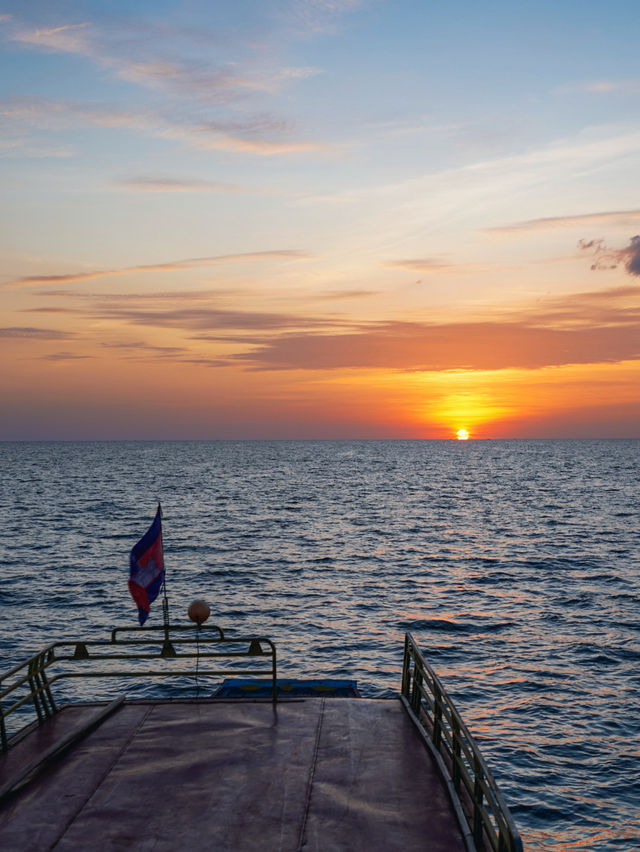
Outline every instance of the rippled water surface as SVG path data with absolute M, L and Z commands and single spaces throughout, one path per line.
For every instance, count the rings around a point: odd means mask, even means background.
M 636 850 L 640 848 L 640 609 L 640 441 L 446 442 L 1 443 L 0 532 L 1 669 L 5 670 L 48 642 L 62 638 L 102 638 L 113 626 L 135 622 L 135 608 L 127 591 L 128 551 L 153 518 L 157 498 L 163 504 L 165 553 L 172 620 L 180 620 L 194 596 L 210 600 L 215 621 L 235 633 L 266 633 L 277 643 L 281 675 L 353 677 L 367 696 L 391 695 L 399 689 L 403 634 L 411 630 L 435 667 L 482 748 L 511 807 L 528 850 Z M 161 624 L 161 607 L 155 602 L 149 624 Z

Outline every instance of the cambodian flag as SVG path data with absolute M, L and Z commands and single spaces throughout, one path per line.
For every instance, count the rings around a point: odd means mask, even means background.
M 148 617 L 151 603 L 155 600 L 161 590 L 164 579 L 164 571 L 162 529 L 162 513 L 160 503 L 153 522 L 145 534 L 132 549 L 130 555 L 130 567 L 129 590 L 138 608 L 138 618 L 142 626 Z

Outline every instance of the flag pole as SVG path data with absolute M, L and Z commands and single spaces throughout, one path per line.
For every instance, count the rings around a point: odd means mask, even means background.
M 169 628 L 170 624 L 169 617 L 169 606 L 166 585 L 166 564 L 165 562 L 163 576 L 163 603 L 162 601 L 163 609 L 164 641 L 161 653 L 161 657 L 175 657 L 176 653 L 169 639 Z M 163 517 L 161 503 L 158 502 L 158 511 L 161 521 Z M 164 552 L 163 554 L 163 564 L 164 562 Z

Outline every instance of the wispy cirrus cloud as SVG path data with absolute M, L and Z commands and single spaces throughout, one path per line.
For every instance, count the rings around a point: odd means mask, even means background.
M 88 126 L 126 130 L 163 140 L 175 140 L 194 150 L 225 150 L 235 152 L 248 152 L 264 156 L 321 150 L 327 146 L 313 141 L 296 139 L 288 123 L 262 114 L 239 119 L 234 116 L 220 116 L 204 119 L 199 115 L 171 110 L 134 109 L 74 101 L 56 101 L 35 97 L 14 97 L 0 101 L 0 112 L 11 147 L 15 150 L 19 145 L 45 149 L 53 146 L 38 145 L 30 140 L 35 133 L 49 133 L 64 129 L 75 129 Z
M 560 330 L 569 329 L 587 330 L 592 328 L 629 329 L 637 330 L 640 326 L 640 286 L 622 286 L 603 291 L 577 293 L 567 297 L 550 298 L 530 316 L 536 326 Z
M 310 299 L 325 301 L 345 301 L 355 299 L 366 299 L 378 295 L 380 291 L 360 289 L 352 289 L 350 290 L 332 290 L 310 295 Z
M 403 269 L 414 272 L 421 272 L 425 273 L 434 272 L 439 272 L 450 267 L 452 265 L 435 258 L 414 258 L 410 259 L 398 259 L 385 261 L 383 265 L 388 268 Z
M 264 121 L 256 120 L 244 134 L 225 129 L 219 122 L 188 123 L 181 125 L 174 122 L 161 133 L 161 137 L 182 141 L 188 146 L 197 150 L 224 150 L 268 156 L 319 151 L 328 148 L 325 144 L 312 141 L 286 139 L 284 133 L 280 133 L 278 138 L 268 138 L 264 131 Z
M 0 327 L 0 339 L 21 340 L 41 340 L 45 341 L 64 340 L 73 339 L 76 335 L 73 333 L 59 330 L 33 327 Z
M 93 24 L 87 21 L 71 24 L 66 24 L 55 27 L 43 28 L 39 27 L 33 28 L 24 25 L 14 18 L 10 18 L 14 25 L 10 30 L 8 37 L 10 41 L 38 46 L 59 52 L 74 53 L 90 56 L 91 48 L 96 48 L 89 34 Z
M 462 272 L 469 273 L 478 273 L 486 270 L 490 267 L 477 263 L 461 263 L 449 262 L 435 258 L 406 258 L 404 259 L 394 259 L 383 262 L 383 267 L 394 269 L 401 269 L 415 273 L 425 274 L 452 273 L 458 273 Z
M 0 157 L 6 158 L 37 159 L 65 159 L 73 157 L 75 153 L 74 148 L 70 145 L 55 145 L 39 144 L 31 140 L 18 136 L 11 138 L 6 138 L 0 141 Z
M 94 357 L 94 356 L 88 354 L 76 353 L 66 351 L 64 352 L 50 353 L 39 357 L 39 360 L 55 362 L 65 362 L 90 359 Z
M 592 302 L 599 303 L 611 303 L 618 300 L 638 298 L 640 301 L 640 286 L 636 285 L 628 285 L 608 289 L 604 291 L 586 292 L 580 294 L 576 297 L 577 303 L 583 306 L 587 305 Z M 567 305 L 566 300 L 561 300 L 563 304 Z M 576 302 L 572 300 L 574 305 Z
M 163 346 L 153 345 L 142 341 L 120 342 L 114 342 L 102 341 L 101 347 L 111 350 L 119 350 L 133 355 L 140 354 L 156 356 L 162 358 L 174 359 L 189 353 L 189 349 L 182 346 Z
M 1 22 L 0 36 L 29 50 L 64 53 L 80 57 L 113 77 L 157 92 L 164 101 L 164 108 L 152 110 L 100 108 L 94 104 L 74 104 L 49 102 L 49 111 L 67 112 L 70 120 L 103 125 L 112 113 L 112 126 L 131 129 L 159 138 L 176 140 L 195 150 L 226 150 L 268 156 L 318 150 L 323 147 L 314 141 L 299 139 L 290 123 L 265 113 L 265 98 L 293 81 L 306 79 L 322 71 L 312 67 L 279 66 L 271 60 L 261 65 L 254 57 L 255 50 L 238 35 L 226 39 L 222 33 L 208 34 L 183 28 L 173 28 L 147 20 L 133 18 L 75 22 L 45 27 L 29 24 L 12 17 Z
M 185 332 L 194 331 L 214 332 L 219 331 L 245 331 L 250 330 L 262 332 L 281 331 L 285 329 L 316 328 L 335 326 L 336 321 L 318 317 L 312 317 L 289 313 L 281 313 L 265 311 L 248 311 L 210 307 L 147 309 L 137 308 L 115 304 L 91 307 L 86 313 L 94 319 L 115 320 L 129 325 L 177 329 Z M 198 339 L 218 340 L 217 337 L 199 337 Z
M 148 264 L 120 268 L 67 273 L 26 276 L 14 280 L 9 283 L 13 285 L 30 286 L 58 283 L 75 283 L 100 278 L 120 276 L 135 273 L 173 271 L 191 269 L 220 264 L 259 260 L 297 260 L 306 259 L 310 256 L 305 251 L 283 249 L 252 252 L 177 260 L 162 263 Z
M 121 293 L 113 292 L 92 292 L 87 290 L 59 289 L 38 291 L 38 298 L 62 299 L 71 300 L 75 305 L 114 304 L 122 305 L 131 304 L 142 305 L 146 304 L 169 305 L 191 303 L 209 303 L 214 299 L 218 300 L 224 297 L 244 297 L 246 293 L 237 289 L 223 288 L 216 288 L 212 290 L 158 290 Z M 77 313 L 84 309 L 79 307 L 45 306 L 41 304 L 32 308 L 24 308 L 23 312 L 66 312 Z
M 625 79 L 621 80 L 607 79 L 601 79 L 569 84 L 560 87 L 556 90 L 560 94 L 578 94 L 582 93 L 599 95 L 620 94 L 636 94 L 640 93 L 640 80 L 636 79 Z
M 389 184 L 374 184 L 338 189 L 334 193 L 308 194 L 297 203 L 305 206 L 325 204 L 349 206 L 360 220 L 374 227 L 381 222 L 380 210 L 386 211 L 384 218 L 388 245 L 404 245 L 408 233 L 440 232 L 446 222 L 448 228 L 454 226 L 496 236 L 529 235 L 522 229 L 513 232 L 513 214 L 505 216 L 504 209 L 517 210 L 516 202 L 502 203 L 508 199 L 535 198 L 541 186 L 571 187 L 584 182 L 586 175 L 597 172 L 603 181 L 605 174 L 616 180 L 626 180 L 639 160 L 640 144 L 640 125 L 588 127 L 569 137 L 556 139 L 522 153 L 478 160 L 477 156 L 467 164 L 420 174 Z M 560 227 L 560 221 L 568 221 L 563 215 L 557 223 L 532 220 L 526 223 L 528 227 Z M 489 231 L 479 226 L 480 222 L 487 226 L 495 225 L 506 229 Z M 419 259 L 431 256 L 426 249 L 424 254 L 413 255 Z M 475 211 L 484 211 L 480 217 Z
M 238 291 L 175 291 L 144 293 L 112 294 L 80 293 L 61 290 L 38 294 L 55 298 L 71 298 L 74 302 L 71 306 L 59 308 L 55 306 L 52 310 L 74 316 L 93 321 L 110 321 L 126 326 L 171 329 L 187 334 L 190 340 L 243 342 L 251 344 L 261 342 L 263 333 L 271 334 L 291 330 L 334 328 L 344 325 L 339 317 L 290 312 L 250 310 L 225 306 L 223 302 L 233 297 L 245 301 L 246 294 Z M 141 341 L 123 341 L 106 344 L 111 348 L 127 349 L 141 347 L 150 348 Z M 48 306 L 23 309 L 30 313 L 50 312 Z
M 617 226 L 626 226 L 640 221 L 640 208 L 630 210 L 597 212 L 591 213 L 537 218 L 483 229 L 483 233 L 495 234 L 504 233 L 549 230 L 560 228 L 571 228 L 588 225 Z
M 288 25 L 299 31 L 319 33 L 334 31 L 340 20 L 345 14 L 355 11 L 364 5 L 364 0 L 296 0 L 292 3 L 288 3 L 283 13 L 286 17 Z
M 149 20 L 131 16 L 127 18 L 112 17 L 108 20 L 64 23 L 54 27 L 34 26 L 11 16 L 5 19 L 5 33 L 8 40 L 33 49 L 81 56 L 116 77 L 150 88 L 163 90 L 171 94 L 212 103 L 225 103 L 239 98 L 243 92 L 261 92 L 273 90 L 286 81 L 305 78 L 320 73 L 320 69 L 307 66 L 261 67 L 251 71 L 250 54 L 238 39 L 225 38 L 222 33 L 208 33 L 185 28 L 167 27 Z M 246 61 L 238 62 L 240 55 Z M 214 55 L 219 61 L 211 61 Z
M 198 193 L 231 194 L 256 191 L 233 184 L 186 178 L 175 178 L 163 176 L 138 176 L 120 179 L 116 184 L 118 187 L 135 192 L 150 193 Z

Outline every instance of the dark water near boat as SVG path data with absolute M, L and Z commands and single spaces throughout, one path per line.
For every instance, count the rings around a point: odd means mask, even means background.
M 153 518 L 157 498 L 163 503 L 165 550 L 172 620 L 182 620 L 191 599 L 205 596 L 212 605 L 213 620 L 232 632 L 265 634 L 275 639 L 282 676 L 355 677 L 365 696 L 388 696 L 399 690 L 403 634 L 413 632 L 476 736 L 513 812 L 528 850 L 637 850 L 640 846 L 640 624 L 639 441 L 430 442 L 1 443 L 0 534 L 1 670 L 59 638 L 102 638 L 115 625 L 135 623 L 135 609 L 127 591 L 128 551 Z M 155 602 L 149 624 L 161 624 L 160 601 Z

